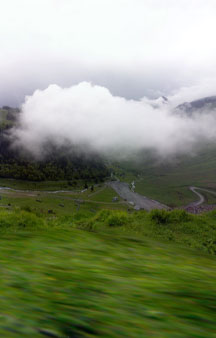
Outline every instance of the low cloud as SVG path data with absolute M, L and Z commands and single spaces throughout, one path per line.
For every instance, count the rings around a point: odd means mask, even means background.
M 214 111 L 210 111 L 200 114 L 194 114 L 193 117 L 174 113 L 175 106 L 185 101 L 213 94 L 212 85 L 200 86 L 189 88 L 184 88 L 168 97 L 168 101 L 161 98 L 152 101 L 145 97 L 139 100 L 129 100 L 122 97 L 113 96 L 107 88 L 99 86 L 86 82 L 67 88 L 62 88 L 56 85 L 50 85 L 46 90 L 36 90 L 32 96 L 26 97 L 20 116 L 19 126 L 13 129 L 12 135 L 17 145 L 37 156 L 42 156 L 46 154 L 45 146 L 48 142 L 60 147 L 67 144 L 72 148 L 77 147 L 95 151 L 105 155 L 121 155 L 130 154 L 145 149 L 152 149 L 162 156 L 170 156 L 182 153 L 191 153 L 198 143 L 216 141 L 216 115 Z

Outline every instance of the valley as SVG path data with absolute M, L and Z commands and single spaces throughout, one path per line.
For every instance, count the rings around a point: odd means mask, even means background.
M 214 313 L 216 276 L 215 272 L 216 230 L 216 150 L 214 146 L 205 143 L 192 154 L 179 155 L 172 158 L 161 158 L 151 151 L 138 152 L 126 160 L 112 160 L 93 154 L 87 157 L 70 151 L 68 147 L 56 148 L 49 145 L 49 156 L 39 160 L 12 151 L 6 135 L 16 121 L 15 117 L 18 111 L 6 108 L 0 121 L 2 128 L 0 138 L 0 216 L 1 250 L 0 260 L 4 277 L 0 282 L 3 297 L 0 302 L 3 313 L 0 319 L 0 334 L 8 338 L 12 329 L 14 337 L 26 336 L 78 337 L 97 336 L 154 337 L 196 336 L 197 330 L 205 336 L 214 337 L 215 326 Z M 7 123 L 8 110 L 14 118 Z
M 53 148 L 49 158 L 38 162 L 31 158 L 24 158 L 10 150 L 4 133 L 14 125 L 14 121 L 2 125 L 0 138 L 0 219 L 1 247 L 0 262 L 2 270 L 0 307 L 2 311 L 0 322 L 0 335 L 6 337 L 32 336 L 39 337 L 89 337 L 93 336 L 158 337 L 175 337 L 196 336 L 197 332 L 202 332 L 203 336 L 214 337 L 215 327 L 215 290 L 216 220 L 215 216 L 216 196 L 216 152 L 214 147 L 206 145 L 193 156 L 181 156 L 168 161 L 160 161 L 150 152 L 142 152 L 130 160 L 112 161 L 99 157 L 83 158 L 79 155 L 74 156 L 65 148 L 60 151 Z M 1 124 L 6 120 L 7 112 L 3 112 Z
M 90 1 L 80 0 L 9 0 L 0 2 L 0 248 L 0 338 L 216 338 L 216 60 L 215 36 L 216 26 L 216 1 L 132 0 L 122 1 L 94 0 Z

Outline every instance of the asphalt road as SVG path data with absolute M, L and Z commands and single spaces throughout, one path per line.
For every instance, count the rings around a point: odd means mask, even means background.
M 169 209 L 167 206 L 160 203 L 154 200 L 148 198 L 137 193 L 131 191 L 128 184 L 123 182 L 118 181 L 114 181 L 108 183 L 116 192 L 118 195 L 132 205 L 133 205 L 136 210 L 138 210 L 143 209 L 148 211 L 154 209 Z

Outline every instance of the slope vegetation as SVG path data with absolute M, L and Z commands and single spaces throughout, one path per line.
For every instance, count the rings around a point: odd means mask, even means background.
M 183 212 L 154 211 L 149 214 L 143 212 L 130 215 L 124 212 L 102 211 L 91 219 L 77 213 L 69 217 L 46 217 L 17 209 L 9 212 L 4 210 L 0 211 L 1 245 L 0 262 L 1 266 L 0 333 L 2 337 L 113 337 L 215 337 L 216 267 L 215 258 L 206 252 L 214 253 L 215 215 L 210 215 L 204 219 L 199 216 L 190 216 Z M 204 241 L 210 245 L 207 251 L 201 244 L 201 233 L 206 234 Z M 197 247 L 196 251 L 178 246 L 179 244 Z

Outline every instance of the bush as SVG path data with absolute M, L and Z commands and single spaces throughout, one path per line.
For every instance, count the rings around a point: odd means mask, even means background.
M 193 219 L 193 216 L 188 213 L 184 210 L 181 210 L 177 209 L 172 211 L 168 213 L 170 213 L 170 221 L 173 222 L 187 222 Z
M 11 212 L 7 212 L 5 211 L 0 213 L 0 228 L 12 228 L 10 227 L 17 228 L 43 228 L 45 227 L 45 223 L 43 219 L 36 216 L 35 214 L 21 210 L 22 211 L 18 210 L 18 211 Z
M 211 254 L 215 255 L 216 253 L 216 236 L 215 238 L 209 239 L 204 242 L 203 245 L 207 251 L 208 252 Z
M 108 218 L 113 212 L 114 211 L 108 210 L 102 210 L 98 212 L 94 218 L 94 221 L 97 221 L 106 222 L 106 221 Z
M 165 224 L 169 223 L 170 219 L 170 212 L 169 212 L 165 210 L 161 210 L 155 209 L 156 210 L 152 210 L 149 214 L 150 219 L 156 223 L 157 224 Z
M 115 227 L 116 226 L 122 226 L 127 224 L 128 222 L 128 214 L 125 212 L 121 211 L 105 210 L 101 210 L 92 218 L 85 221 L 82 220 L 79 224 L 79 228 L 81 228 L 90 231 L 95 231 L 100 229 L 100 230 L 105 226 Z
M 178 210 L 178 209 L 171 211 L 161 210 L 155 209 L 157 210 L 152 210 L 149 214 L 150 219 L 154 221 L 155 223 L 160 224 L 176 223 L 187 222 L 193 219 L 193 216 L 189 214 L 184 210 Z
M 113 212 L 107 219 L 107 224 L 110 226 L 121 226 L 125 225 L 128 221 L 128 216 L 126 212 Z
M 24 211 L 20 211 L 14 218 L 16 227 L 17 226 L 23 228 L 40 228 L 44 227 L 44 221 L 40 218 L 35 215 L 35 214 L 28 212 Z
M 23 205 L 25 206 L 21 207 L 21 210 L 29 212 L 32 212 L 33 211 L 31 207 L 28 205 Z

